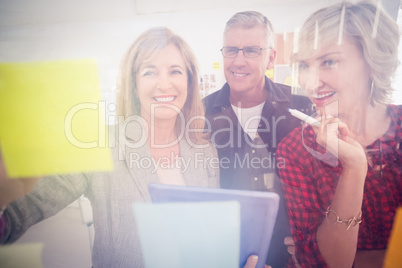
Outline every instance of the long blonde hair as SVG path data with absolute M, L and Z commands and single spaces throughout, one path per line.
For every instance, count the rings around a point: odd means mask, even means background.
M 187 82 L 188 88 L 187 99 L 181 111 L 184 118 L 185 125 L 189 124 L 189 119 L 204 115 L 204 109 L 199 92 L 198 83 L 198 67 L 196 58 L 191 48 L 182 38 L 175 34 L 170 30 L 164 27 L 156 27 L 146 31 L 139 36 L 129 48 L 122 60 L 121 64 L 119 82 L 117 88 L 117 96 L 116 100 L 117 104 L 117 116 L 123 116 L 126 118 L 132 115 L 140 115 L 141 105 L 138 95 L 138 89 L 136 83 L 136 75 L 142 63 L 147 61 L 169 44 L 172 44 L 178 48 L 185 62 L 188 80 Z M 191 120 L 191 128 L 203 130 L 205 124 L 204 120 Z M 199 132 L 192 131 L 188 134 L 193 142 L 201 141 L 203 135 Z M 182 120 L 178 117 L 175 124 L 176 135 L 179 135 L 185 126 L 182 125 Z

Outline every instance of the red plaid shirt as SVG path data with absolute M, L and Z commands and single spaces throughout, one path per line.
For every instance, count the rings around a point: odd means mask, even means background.
M 296 257 L 301 267 L 327 267 L 318 247 L 316 237 L 317 230 L 325 216 L 325 211 L 331 203 L 333 198 L 342 167 L 332 155 L 322 155 L 325 150 L 316 143 L 315 136 L 313 129 L 309 126 L 304 128 L 298 128 L 293 131 L 280 143 L 277 153 L 278 162 L 282 161 L 283 165 L 280 171 L 281 178 L 290 221 L 292 235 L 296 245 Z M 391 230 L 395 213 L 398 206 L 402 206 L 402 147 L 401 141 L 402 133 L 402 106 L 390 105 L 388 109 L 392 121 L 390 127 L 384 135 L 366 148 L 369 156 L 368 172 L 365 183 L 362 210 L 362 222 L 360 225 L 357 249 L 386 249 Z

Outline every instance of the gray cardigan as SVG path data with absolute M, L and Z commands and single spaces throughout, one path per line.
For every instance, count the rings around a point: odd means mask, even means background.
M 152 161 L 150 167 L 145 169 L 138 166 L 137 159 L 151 159 L 150 150 L 146 144 L 138 148 L 130 148 L 121 144 L 132 144 L 139 139 L 140 132 L 133 129 L 126 129 L 123 142 L 117 143 L 114 152 L 114 171 L 107 173 L 76 174 L 59 176 L 46 177 L 41 180 L 30 194 L 11 203 L 5 211 L 8 223 L 5 235 L 0 239 L 0 243 L 9 243 L 16 240 L 32 225 L 57 213 L 83 194 L 90 199 L 92 205 L 95 234 L 92 260 L 94 268 L 101 267 L 143 267 L 142 253 L 137 235 L 132 203 L 137 202 L 151 202 L 147 187 L 148 183 L 159 183 L 158 177 Z M 198 148 L 190 145 L 184 138 L 179 141 L 181 157 L 190 163 L 189 168 L 182 170 L 187 186 L 219 187 L 219 165 L 211 165 L 210 158 L 217 158 L 217 151 L 211 144 L 206 148 Z

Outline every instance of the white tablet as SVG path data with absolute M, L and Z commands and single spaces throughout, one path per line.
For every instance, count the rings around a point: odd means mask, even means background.
M 256 268 L 264 268 L 277 215 L 279 203 L 279 196 L 275 193 L 271 192 L 251 191 L 222 189 L 201 187 L 194 187 L 180 186 L 161 184 L 150 184 L 148 187 L 151 198 L 154 203 L 179 202 L 197 202 L 220 201 L 227 201 L 234 200 L 240 203 L 241 229 L 240 236 L 240 267 L 243 267 L 249 256 L 254 254 L 260 256 Z

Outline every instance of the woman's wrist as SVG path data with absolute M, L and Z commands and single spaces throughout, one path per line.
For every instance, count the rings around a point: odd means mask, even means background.
M 367 164 L 368 163 L 359 163 L 361 164 L 351 165 L 343 165 L 342 163 L 342 175 L 345 176 L 365 179 L 367 175 L 367 169 L 368 171 Z

